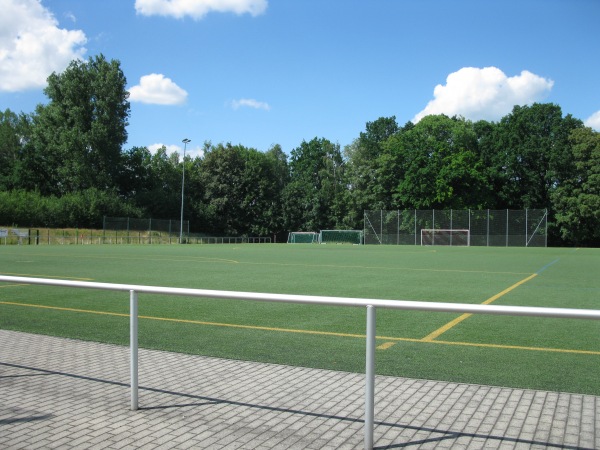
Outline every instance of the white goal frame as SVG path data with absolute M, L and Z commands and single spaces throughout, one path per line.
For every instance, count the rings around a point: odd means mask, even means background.
M 421 246 L 429 245 L 464 246 L 470 246 L 470 229 L 430 229 L 422 228 L 421 231 Z M 463 244 L 464 240 L 461 239 L 461 243 L 453 243 L 453 236 L 466 236 L 466 243 Z M 436 234 L 444 237 L 444 243 L 436 243 Z M 430 242 L 425 242 L 424 236 L 428 234 L 431 236 Z
M 300 236 L 311 236 L 312 238 L 310 243 L 319 243 L 320 234 L 316 232 L 291 232 L 288 234 L 288 238 L 287 243 L 297 243 L 295 240 L 295 236 L 299 235 Z M 309 243 L 307 242 L 300 242 L 303 243 Z

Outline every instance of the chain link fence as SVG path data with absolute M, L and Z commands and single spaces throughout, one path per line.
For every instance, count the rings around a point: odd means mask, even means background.
M 9 232 L 4 234 L 0 228 L 0 245 L 86 245 L 109 244 L 179 244 L 179 234 L 175 235 L 161 232 L 121 231 L 116 230 L 108 231 L 101 230 L 55 229 L 20 229 L 20 235 Z M 190 234 L 183 239 L 185 244 L 243 244 L 272 243 L 272 237 L 234 236 L 211 236 Z
M 421 245 L 421 230 L 469 230 L 469 245 L 480 246 L 504 246 L 547 247 L 547 209 L 527 209 L 525 210 L 373 210 L 364 212 L 364 244 L 410 245 Z

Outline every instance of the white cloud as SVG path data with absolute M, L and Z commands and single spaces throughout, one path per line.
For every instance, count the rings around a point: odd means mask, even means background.
M 77 18 L 76 17 L 73 13 L 69 11 L 69 12 L 64 13 L 65 18 L 75 23 L 77 22 Z
M 434 99 L 429 102 L 426 107 L 412 119 L 415 123 L 427 115 L 434 114 L 459 115 L 472 120 L 497 120 L 511 112 L 515 105 L 531 104 L 544 98 L 552 88 L 554 82 L 525 70 L 519 75 L 509 77 L 496 67 L 488 67 L 482 68 L 466 67 L 448 75 L 445 85 L 437 85 L 434 90 Z
M 135 7 L 137 13 L 148 16 L 155 15 L 181 18 L 185 16 L 189 16 L 197 20 L 201 19 L 210 12 L 218 12 L 220 13 L 231 12 L 239 15 L 247 13 L 256 16 L 261 14 L 267 9 L 267 0 L 136 0 Z
M 162 143 L 155 143 L 147 147 L 151 154 L 155 154 L 164 146 L 166 150 L 167 155 L 170 155 L 174 153 L 177 153 L 182 157 L 184 148 L 179 145 L 166 145 Z M 191 157 L 192 159 L 198 156 L 202 157 L 204 155 L 204 151 L 202 147 L 191 147 L 188 145 L 186 149 L 186 157 Z
M 53 72 L 60 72 L 65 69 L 72 60 L 81 59 L 87 50 L 83 46 L 87 40 L 82 30 L 68 30 L 58 28 L 58 22 L 49 10 L 43 7 L 39 0 L 0 0 L 0 75 L 0 91 L 14 92 L 44 87 L 48 76 Z
M 231 102 L 231 106 L 235 111 L 241 107 L 248 107 L 256 109 L 262 109 L 268 111 L 270 110 L 270 106 L 268 103 L 255 100 L 256 99 L 241 99 L 237 100 L 234 100 Z
M 147 146 L 147 147 L 151 154 L 156 154 L 161 147 L 165 147 L 167 155 L 169 155 L 173 153 L 176 153 L 183 150 L 178 146 L 176 145 L 166 145 L 162 143 L 157 143 Z
M 599 110 L 586 119 L 584 123 L 586 126 L 591 128 L 595 130 L 596 131 L 600 132 L 600 110 Z
M 133 102 L 138 102 L 150 104 L 171 105 L 181 104 L 185 102 L 187 98 L 187 92 L 181 88 L 170 79 L 161 74 L 154 74 L 142 76 L 140 80 L 140 84 L 129 89 L 130 96 L 129 100 Z

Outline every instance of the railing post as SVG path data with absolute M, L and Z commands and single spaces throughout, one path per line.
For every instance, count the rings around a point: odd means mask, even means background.
M 138 409 L 138 303 L 137 294 L 134 290 L 130 290 L 130 370 L 131 392 L 131 410 L 134 411 Z
M 366 370 L 365 393 L 365 414 L 364 437 L 364 446 L 365 450 L 371 450 L 373 447 L 374 425 L 374 397 L 375 375 L 375 346 L 376 324 L 376 307 L 369 305 L 367 309 L 366 340 Z

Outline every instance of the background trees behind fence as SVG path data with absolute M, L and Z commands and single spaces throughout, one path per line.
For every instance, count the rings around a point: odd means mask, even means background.
M 600 135 L 554 104 L 518 105 L 498 122 L 474 121 L 437 114 L 400 126 L 392 115 L 366 123 L 365 130 L 344 147 L 321 136 L 301 141 L 297 147 L 284 149 L 276 144 L 263 151 L 237 144 L 205 142 L 195 158 L 187 154 L 185 160 L 165 147 L 152 152 L 146 147 L 125 148 L 130 110 L 126 88 L 127 83 L 119 62 L 100 55 L 85 61 L 74 61 L 63 73 L 50 75 L 45 93 L 49 101 L 31 113 L 0 112 L 0 225 L 7 227 L 57 227 L 102 228 L 102 216 L 163 219 L 180 216 L 182 171 L 185 166 L 186 181 L 184 215 L 191 232 L 233 236 L 277 236 L 277 241 L 286 241 L 287 231 L 317 231 L 321 229 L 363 229 L 364 210 L 518 210 L 547 209 L 547 237 L 550 245 L 600 246 Z

